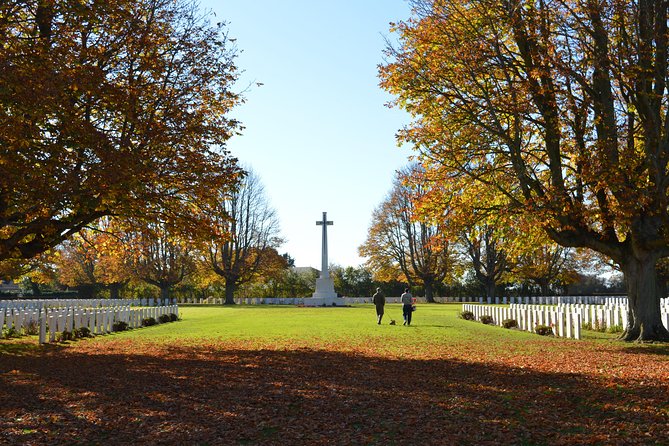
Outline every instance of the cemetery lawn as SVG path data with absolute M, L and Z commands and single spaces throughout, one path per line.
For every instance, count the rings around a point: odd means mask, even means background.
M 669 444 L 669 345 L 625 344 L 614 340 L 614 335 L 588 333 L 583 341 L 550 338 L 457 319 L 461 304 L 419 305 L 412 327 L 402 326 L 400 305 L 389 304 L 382 326 L 376 325 L 373 305 L 362 305 L 349 308 L 303 308 L 275 306 L 181 307 L 181 321 L 68 343 L 39 346 L 35 337 L 0 342 L 0 444 L 53 445 L 165 444 L 212 445 L 390 445 L 511 444 L 517 445 L 628 444 Z M 391 318 L 397 321 L 397 326 L 387 325 Z

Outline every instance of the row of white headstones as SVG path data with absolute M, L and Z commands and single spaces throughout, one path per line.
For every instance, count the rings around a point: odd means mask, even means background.
M 482 304 L 515 304 L 549 305 L 572 304 L 601 305 L 627 305 L 627 297 L 621 296 L 568 296 L 512 296 L 508 297 L 504 296 L 488 297 L 487 298 L 481 297 L 467 300 L 469 301 L 478 302 Z
M 66 331 L 71 333 L 75 330 L 84 327 L 88 328 L 91 334 L 98 335 L 112 332 L 114 323 L 123 322 L 127 324 L 128 328 L 140 328 L 144 319 L 153 318 L 158 322 L 160 316 L 174 314 L 178 317 L 179 310 L 177 304 L 168 306 L 146 307 L 110 306 L 93 308 L 82 306 L 73 306 L 57 308 L 45 307 L 40 309 L 27 307 L 23 308 L 0 308 L 0 328 L 14 329 L 17 333 L 21 333 L 30 326 L 38 329 L 40 343 L 52 342 L 56 340 L 57 334 Z
M 33 309 L 52 308 L 75 307 L 84 307 L 88 308 L 107 307 L 136 306 L 160 306 L 176 304 L 176 299 L 166 299 L 143 298 L 139 299 L 29 299 L 7 300 L 0 300 L 0 309 Z
M 538 325 L 553 326 L 553 331 L 556 336 L 578 339 L 581 339 L 581 329 L 582 319 L 580 314 L 575 313 L 552 310 L 548 307 L 534 306 L 536 305 L 515 304 L 516 308 L 506 307 L 498 307 L 476 304 L 463 304 L 462 311 L 472 311 L 475 320 L 480 321 L 482 316 L 488 316 L 492 317 L 492 324 L 502 326 L 505 320 L 514 319 L 517 323 L 519 329 L 531 332 L 534 332 Z
M 516 321 L 519 329 L 534 332 L 538 324 L 551 327 L 555 336 L 577 339 L 581 339 L 581 330 L 583 326 L 610 328 L 618 326 L 623 328 L 627 326 L 628 318 L 627 305 L 620 302 L 602 305 L 580 304 L 543 305 L 521 304 L 511 304 L 507 307 L 503 307 L 474 304 L 463 304 L 462 311 L 472 311 L 476 320 L 481 320 L 481 316 L 491 316 L 493 324 L 501 326 L 505 320 L 512 319 Z M 660 302 L 661 319 L 664 326 L 669 330 L 669 299 L 664 298 Z
M 477 302 L 483 304 L 511 304 L 556 305 L 569 303 L 578 304 L 606 304 L 610 305 L 619 304 L 626 304 L 626 297 L 614 296 L 548 296 L 496 297 L 492 298 L 457 296 L 434 296 L 435 302 L 444 303 L 472 303 Z M 258 298 L 254 297 L 234 298 L 235 304 L 260 305 L 305 305 L 312 297 L 300 298 L 270 297 Z M 213 297 L 201 298 L 184 297 L 178 299 L 177 303 L 194 304 L 223 304 L 226 299 Z M 373 298 L 369 296 L 365 297 L 344 297 L 346 304 L 364 304 L 373 302 Z M 400 297 L 390 297 L 386 296 L 386 303 L 400 303 Z M 425 298 L 417 295 L 418 302 L 425 302 Z

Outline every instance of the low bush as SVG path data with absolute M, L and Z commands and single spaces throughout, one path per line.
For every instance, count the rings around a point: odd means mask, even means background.
M 171 321 L 170 315 L 164 314 L 160 316 L 159 315 L 158 321 L 161 323 L 167 323 Z
M 554 335 L 552 327 L 544 325 L 538 324 L 535 328 L 535 333 L 536 333 L 543 336 L 550 336 Z
M 121 321 L 117 321 L 113 323 L 112 327 L 112 331 L 115 332 L 119 332 L 128 330 L 129 326 L 127 322 Z
M 67 330 L 65 330 L 61 332 L 59 336 L 59 340 L 62 342 L 66 341 L 70 341 L 74 340 L 74 336 L 73 333 Z
M 156 319 L 152 317 L 149 317 L 142 320 L 142 326 L 146 327 L 149 326 L 156 325 Z
M 87 327 L 79 327 L 74 330 L 74 337 L 78 339 L 80 338 L 84 338 L 91 337 L 91 330 Z
M 502 321 L 502 326 L 507 329 L 516 328 L 518 327 L 518 324 L 516 320 L 514 319 L 506 319 Z
M 13 327 L 8 327 L 10 328 L 6 328 L 2 329 L 2 338 L 7 339 L 14 337 L 18 337 L 19 336 L 19 332 Z
M 606 332 L 608 331 L 605 322 L 601 322 L 595 318 L 594 322 L 590 321 L 582 325 L 582 329 L 600 332 Z M 615 327 L 610 328 L 614 330 L 615 330 Z M 616 332 L 614 331 L 610 331 L 614 333 Z M 621 330 L 622 332 L 622 328 L 621 326 Z
M 23 328 L 24 334 L 29 335 L 35 335 L 39 334 L 39 326 L 38 322 L 33 320 L 34 321 L 31 321 Z
M 178 316 L 174 313 L 170 313 L 169 318 L 170 316 L 170 321 L 176 321 L 178 320 Z
M 491 325 L 494 324 L 494 320 L 492 316 L 488 315 L 482 315 L 480 318 L 480 322 L 487 325 Z
M 459 316 L 461 319 L 468 320 L 474 320 L 474 316 L 473 312 L 469 311 L 462 311 Z
M 613 325 L 607 329 L 607 332 L 612 333 L 622 333 L 624 330 L 622 325 Z

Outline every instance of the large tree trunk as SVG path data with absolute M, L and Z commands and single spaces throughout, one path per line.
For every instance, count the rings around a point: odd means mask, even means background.
M 434 297 L 434 289 L 433 282 L 431 281 L 425 281 L 424 284 L 425 294 L 425 298 L 428 303 L 433 303 L 435 302 Z
M 536 281 L 539 285 L 541 290 L 541 295 L 546 296 L 550 295 L 550 290 L 549 281 L 546 279 L 540 279 Z
M 496 284 L 494 280 L 490 278 L 486 278 L 484 282 L 484 286 L 486 294 L 486 297 L 493 299 L 494 299 L 496 292 Z
M 78 298 L 85 299 L 91 299 L 96 297 L 96 285 L 86 284 L 82 284 L 84 285 L 79 285 L 75 287 L 77 291 Z
M 163 303 L 165 300 L 169 300 L 170 294 L 170 289 L 171 285 L 169 284 L 161 284 L 160 287 L 160 298 Z
M 626 282 L 628 299 L 628 323 L 621 338 L 627 341 L 669 341 L 669 331 L 663 326 L 660 315 L 660 298 L 665 297 L 660 294 L 662 288 L 659 283 L 656 268 L 656 257 L 650 255 L 640 259 L 629 256 L 622 267 Z
M 227 305 L 234 305 L 235 303 L 234 299 L 235 285 L 235 281 L 230 279 L 226 279 L 225 284 L 225 300 L 224 304 Z
M 111 283 L 107 286 L 109 287 L 110 295 L 110 299 L 119 299 L 120 293 L 120 291 L 123 285 L 122 283 Z

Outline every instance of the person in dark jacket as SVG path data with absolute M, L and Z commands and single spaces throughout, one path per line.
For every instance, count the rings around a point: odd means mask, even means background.
M 373 302 L 376 308 L 377 320 L 377 324 L 381 324 L 382 316 L 383 318 L 384 312 L 385 298 L 380 288 L 377 288 L 377 292 L 373 296 Z

